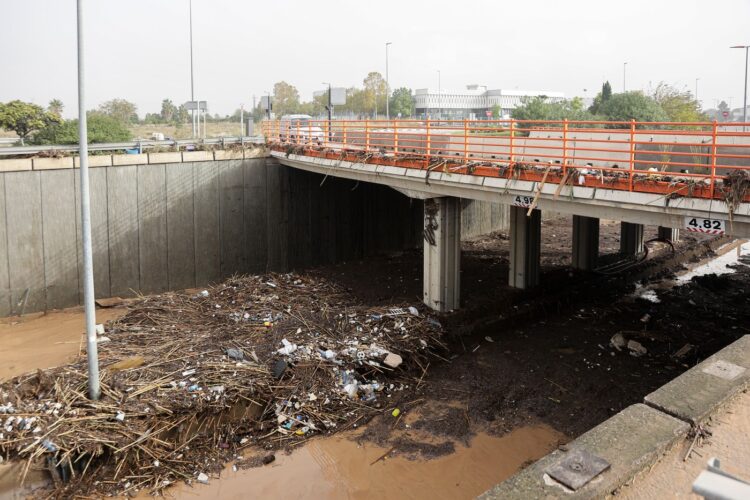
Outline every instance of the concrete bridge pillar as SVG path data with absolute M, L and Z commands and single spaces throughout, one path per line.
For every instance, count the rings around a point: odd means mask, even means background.
M 644 225 L 635 223 L 621 222 L 620 253 L 627 255 L 635 255 L 642 252 L 644 249 Z
M 680 240 L 680 230 L 677 228 L 658 226 L 658 237 L 662 239 L 667 239 L 673 242 L 676 242 Z
M 573 215 L 573 234 L 572 243 L 573 247 L 572 264 L 573 268 L 589 271 L 593 270 L 596 266 L 598 257 L 599 239 L 599 219 L 590 217 Z
M 510 213 L 510 255 L 509 286 L 522 289 L 530 288 L 539 284 L 540 255 L 541 243 L 541 211 L 533 210 L 531 216 L 526 216 L 528 209 L 521 207 L 511 206 Z
M 426 198 L 424 205 L 424 254 L 423 297 L 424 303 L 434 310 L 442 312 L 457 309 L 460 303 L 461 204 L 459 198 L 452 197 Z

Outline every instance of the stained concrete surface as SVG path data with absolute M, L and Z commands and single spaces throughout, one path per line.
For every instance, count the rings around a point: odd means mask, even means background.
M 750 482 L 750 393 L 744 391 L 728 402 L 706 423 L 706 428 L 712 433 L 709 438 L 697 442 L 686 461 L 685 457 L 692 442 L 691 438 L 682 440 L 657 463 L 618 490 L 615 498 L 627 500 L 658 500 L 670 498 L 703 498 L 692 493 L 692 484 L 701 472 L 706 469 L 706 464 L 709 458 L 715 457 L 720 459 L 722 470 Z

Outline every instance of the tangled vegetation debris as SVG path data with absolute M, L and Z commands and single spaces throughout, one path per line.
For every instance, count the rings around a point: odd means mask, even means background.
M 204 481 L 210 473 L 219 472 L 226 461 L 236 458 L 241 449 L 255 445 L 270 449 L 288 446 L 320 433 L 336 432 L 390 407 L 390 402 L 413 385 L 412 368 L 425 367 L 428 358 L 443 349 L 440 323 L 407 304 L 378 310 L 357 305 L 345 290 L 325 280 L 290 274 L 261 276 L 237 277 L 195 294 L 171 293 L 141 298 L 123 318 L 109 324 L 105 332 L 108 341 L 100 343 L 102 399 L 91 402 L 86 396 L 86 365 L 84 361 L 15 378 L 0 385 L 0 452 L 5 460 L 26 460 L 26 468 L 47 466 L 54 480 L 53 496 L 104 494 L 130 494 L 144 489 L 156 494 L 174 481 Z

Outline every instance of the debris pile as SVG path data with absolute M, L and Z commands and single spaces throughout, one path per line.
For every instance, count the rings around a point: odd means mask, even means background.
M 51 470 L 57 496 L 93 494 L 130 494 L 145 489 L 155 494 L 177 480 L 205 482 L 228 461 L 241 459 L 240 450 L 254 445 L 270 449 L 289 446 L 318 433 L 330 433 L 355 425 L 377 412 L 391 411 L 396 400 L 413 386 L 416 375 L 423 374 L 429 358 L 443 350 L 440 322 L 409 306 L 373 309 L 357 305 L 343 288 L 323 280 L 294 274 L 233 277 L 222 284 L 193 294 L 171 293 L 140 298 L 123 318 L 106 325 L 107 342 L 99 343 L 102 397 L 98 402 L 87 399 L 86 361 L 11 379 L 0 386 L 0 453 L 4 459 L 27 461 L 26 469 L 43 464 Z

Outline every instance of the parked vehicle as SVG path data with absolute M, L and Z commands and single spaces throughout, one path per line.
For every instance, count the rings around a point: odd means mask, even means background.
M 305 143 L 312 142 L 320 143 L 323 140 L 324 132 L 319 126 L 311 124 L 312 116 L 302 114 L 284 115 L 280 121 L 279 140 L 284 141 Z

